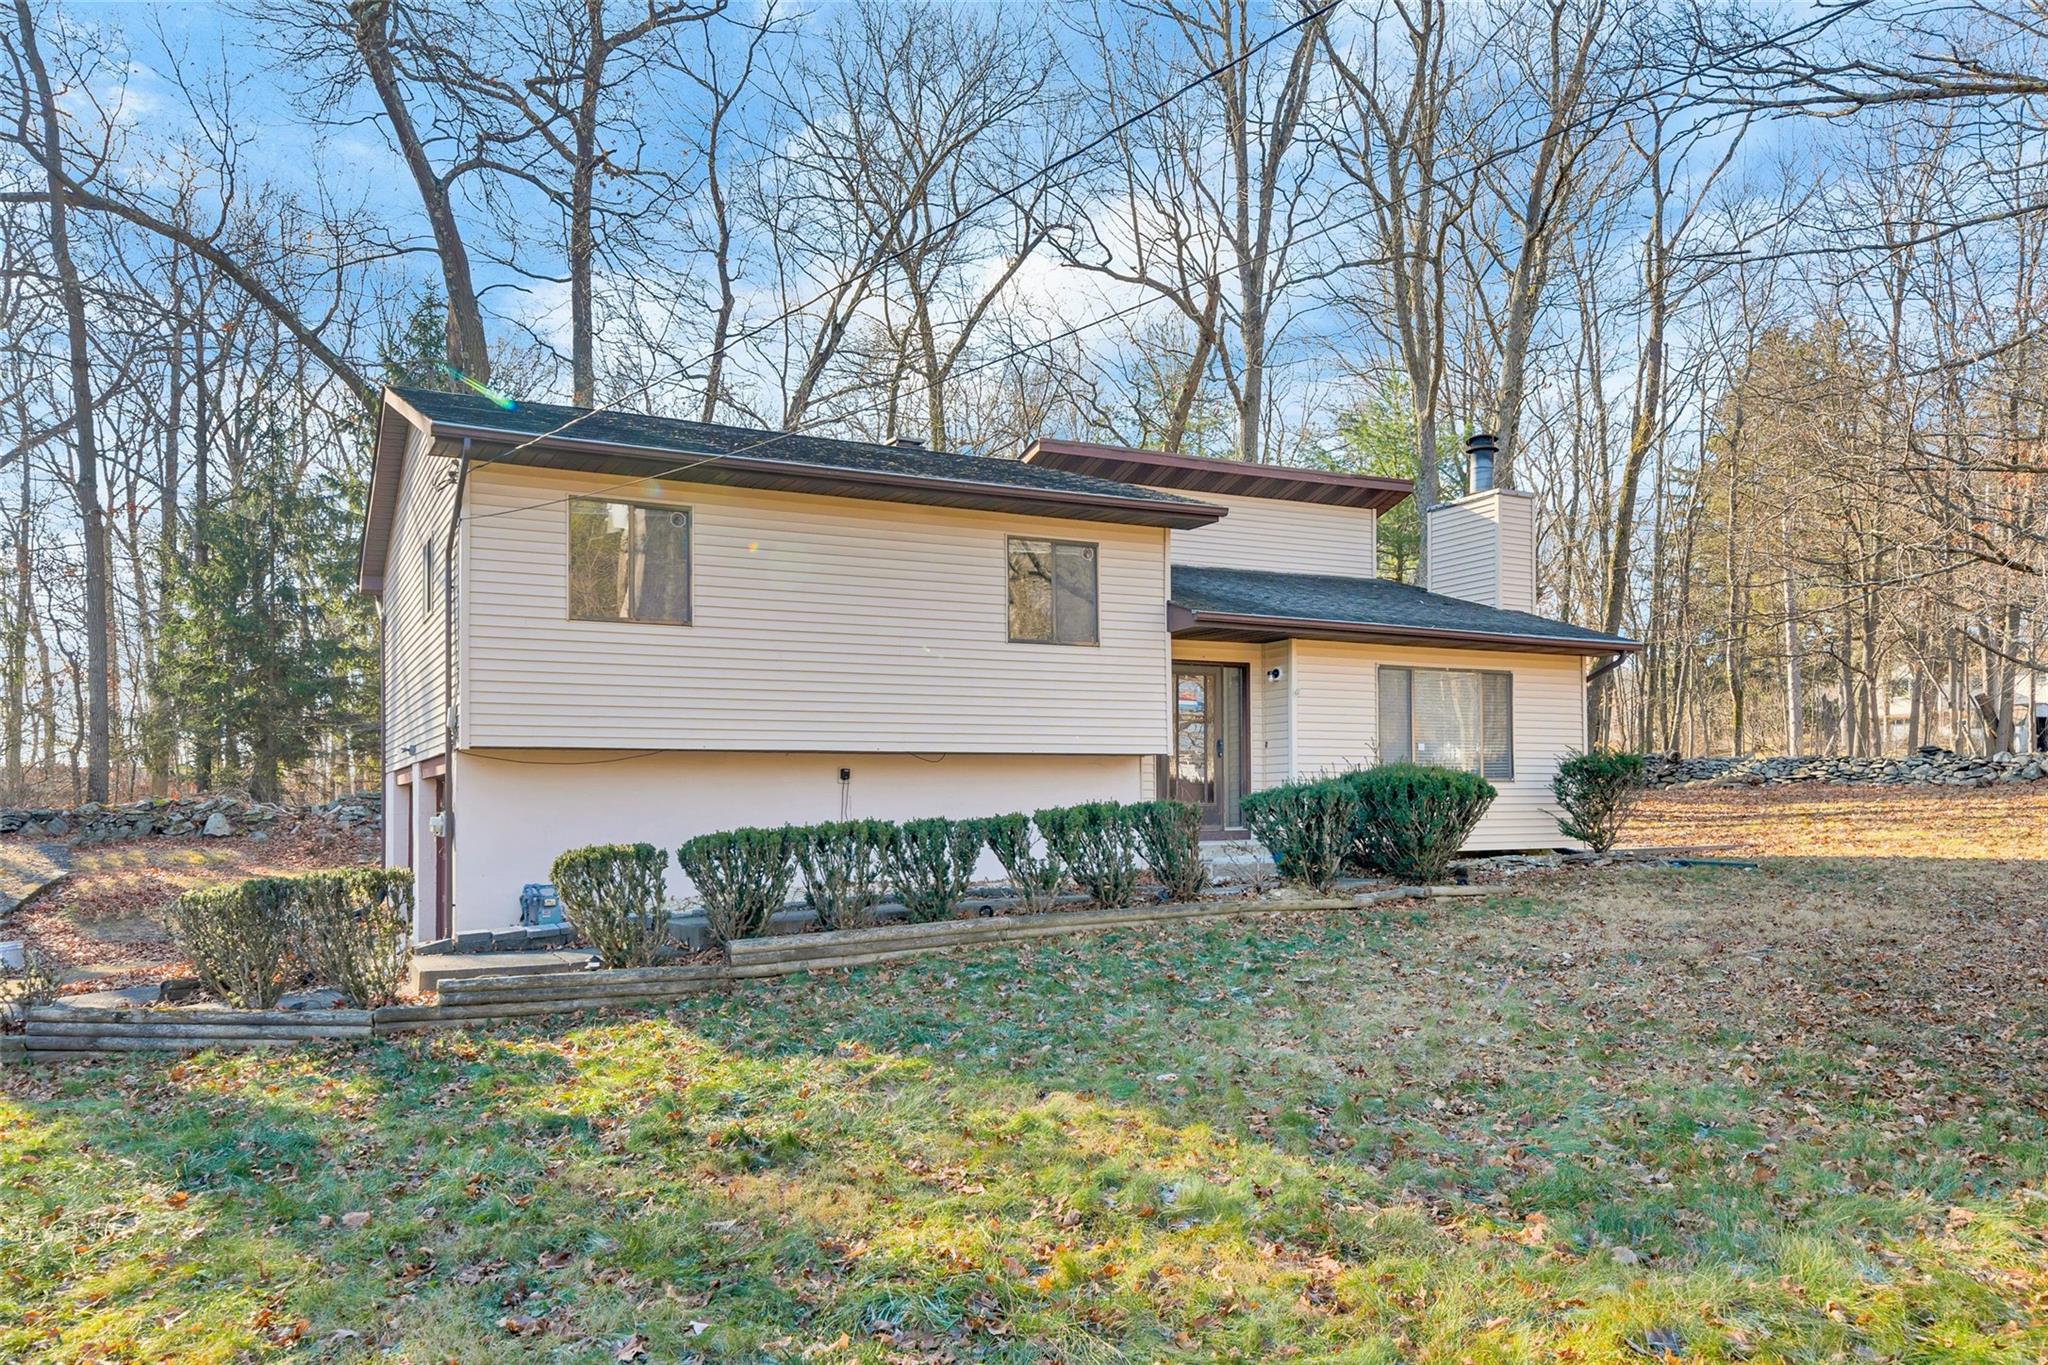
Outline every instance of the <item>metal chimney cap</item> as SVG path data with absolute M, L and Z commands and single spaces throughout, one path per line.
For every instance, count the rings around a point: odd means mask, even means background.
M 927 443 L 924 438 L 901 434 L 892 434 L 884 444 L 894 448 L 917 449 L 925 448 Z
M 1493 486 L 1495 457 L 1498 447 L 1496 438 L 1492 433 L 1475 432 L 1468 436 L 1465 445 L 1471 465 L 1471 492 L 1476 493 L 1490 490 Z

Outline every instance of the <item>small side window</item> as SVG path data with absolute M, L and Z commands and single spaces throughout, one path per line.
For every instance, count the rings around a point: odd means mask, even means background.
M 1086 645 L 1099 643 L 1097 546 L 1093 543 L 1014 537 L 1008 540 L 1008 629 L 1011 642 Z
M 431 617 L 433 611 L 435 590 L 434 555 L 434 546 L 431 540 L 422 542 L 422 613 Z

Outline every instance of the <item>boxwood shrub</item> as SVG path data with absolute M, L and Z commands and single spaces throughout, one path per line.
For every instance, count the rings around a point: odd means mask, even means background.
M 1243 797 L 1242 808 L 1248 830 L 1271 853 L 1277 874 L 1286 882 L 1318 892 L 1328 891 L 1343 872 L 1353 842 L 1357 797 L 1341 778 L 1281 785 L 1252 792 Z
M 291 893 L 296 910 L 301 954 L 314 979 L 339 991 L 353 1007 L 369 1010 L 397 1000 L 412 954 L 414 883 L 412 871 L 401 868 L 363 867 L 304 875 L 291 879 Z
M 1642 796 L 1646 782 L 1645 762 L 1641 754 L 1614 750 L 1596 749 L 1566 757 L 1553 779 L 1551 788 L 1560 808 L 1559 829 L 1566 837 L 1581 840 L 1596 852 L 1606 853 L 1614 845 L 1626 820 Z
M 1034 841 L 1031 818 L 1021 812 L 985 818 L 977 822 L 981 836 L 1002 866 L 1025 911 L 1032 913 L 1043 913 L 1054 909 L 1066 880 L 1066 866 L 1059 853 L 1043 840 Z
M 565 851 L 553 863 L 552 874 L 567 922 L 594 951 L 605 968 L 652 966 L 667 945 L 667 915 L 665 903 L 666 852 L 648 843 L 589 846 Z
M 1405 881 L 1428 883 L 1440 881 L 1497 793 L 1489 781 L 1468 771 L 1411 764 L 1394 764 L 1353 773 L 1339 780 L 1355 799 L 1352 858 L 1361 870 L 1383 873 Z
M 793 830 L 786 828 L 745 828 L 706 834 L 689 840 L 677 849 L 677 863 L 696 886 L 711 937 L 720 945 L 761 934 L 774 914 L 786 906 L 795 872 Z
M 1153 878 L 1161 885 L 1170 901 L 1189 901 L 1201 894 L 1209 879 L 1201 856 L 1199 807 L 1175 800 L 1157 800 L 1128 806 L 1137 847 Z
M 174 939 L 192 962 L 195 973 L 210 994 L 249 1010 L 273 1007 L 298 975 L 297 953 L 299 928 L 292 878 L 268 877 L 188 890 L 174 902 L 167 916 Z
M 1101 906 L 1112 908 L 1130 905 L 1135 897 L 1137 863 L 1131 810 L 1113 800 L 1040 810 L 1035 815 L 1035 822 L 1048 847 L 1065 863 L 1075 881 Z
M 895 827 L 886 855 L 888 879 L 913 922 L 928 922 L 949 918 L 956 902 L 967 894 L 984 842 L 980 823 L 936 817 L 909 821 Z
M 821 929 L 834 930 L 867 927 L 873 923 L 873 908 L 883 896 L 887 854 L 893 842 L 895 828 L 889 821 L 858 819 L 791 829 L 793 852 L 804 883 L 806 904 L 815 912 Z

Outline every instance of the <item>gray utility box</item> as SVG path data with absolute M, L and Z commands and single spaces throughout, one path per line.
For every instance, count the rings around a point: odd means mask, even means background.
M 550 883 L 530 883 L 524 885 L 520 896 L 521 924 L 528 927 L 557 926 L 566 923 L 555 886 Z

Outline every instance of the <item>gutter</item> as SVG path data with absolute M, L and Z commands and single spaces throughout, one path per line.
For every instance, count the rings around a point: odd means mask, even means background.
M 1610 668 L 1642 646 L 1636 642 L 1612 638 L 1592 639 L 1552 636 L 1530 636 L 1460 631 L 1434 627 L 1388 625 L 1315 619 L 1202 612 L 1169 602 L 1169 632 L 1181 635 L 1197 629 L 1266 630 L 1285 638 L 1300 638 L 1304 632 L 1379 642 L 1435 642 L 1472 644 L 1523 651 L 1586 655 L 1614 653 L 1617 659 L 1604 667 Z

